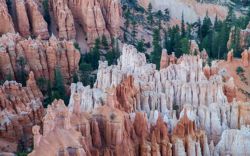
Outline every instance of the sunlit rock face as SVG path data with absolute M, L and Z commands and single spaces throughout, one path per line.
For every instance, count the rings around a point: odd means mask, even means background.
M 243 152 L 243 147 L 249 148 L 248 140 L 248 134 L 246 128 L 250 123 L 249 116 L 250 104 L 236 101 L 233 93 L 234 87 L 233 78 L 225 79 L 219 72 L 215 72 L 215 67 L 211 67 L 211 75 L 205 76 L 201 57 L 197 56 L 184 55 L 176 61 L 176 64 L 172 64 L 160 70 L 156 70 L 155 65 L 146 63 L 146 59 L 144 54 L 138 52 L 133 46 L 125 45 L 117 65 L 108 66 L 106 62 L 100 62 L 96 83 L 93 88 L 83 86 L 81 82 L 71 85 L 71 98 L 67 108 L 62 100 L 55 101 L 48 108 L 45 116 L 43 120 L 43 130 L 41 131 L 39 126 L 33 126 L 34 140 L 34 151 L 29 155 L 44 155 L 46 150 L 47 155 L 126 155 L 203 155 L 211 156 L 216 155 L 226 155 L 228 152 L 234 155 L 237 153 L 249 153 L 246 148 Z M 230 148 L 232 144 L 236 144 L 238 148 Z M 238 145 L 241 140 L 244 145 Z
M 22 38 L 20 35 L 16 34 L 7 33 L 0 38 L 0 63 L 1 75 L 4 80 L 6 77 L 10 76 L 14 78 L 18 78 L 18 72 L 21 68 L 20 61 L 25 61 L 25 66 L 24 68 L 27 73 L 33 71 L 34 75 L 36 79 L 43 78 L 47 80 L 54 81 L 55 69 L 60 67 L 61 72 L 66 82 L 71 82 L 72 77 L 74 73 L 78 70 L 78 64 L 80 60 L 80 54 L 78 50 L 74 46 L 73 42 L 69 41 L 60 41 L 53 36 L 47 41 L 44 41 L 38 38 L 34 39 L 29 38 L 29 39 Z
M 42 104 L 43 96 L 36 84 L 33 73 L 31 72 L 28 79 L 26 88 L 20 84 L 14 81 L 6 81 L 0 88 L 0 111 L 1 109 L 0 116 L 0 152 L 13 152 L 17 150 L 17 145 L 21 145 L 24 149 L 32 146 L 32 126 L 36 124 L 41 125 L 42 123 L 42 119 L 44 112 L 43 106 Z

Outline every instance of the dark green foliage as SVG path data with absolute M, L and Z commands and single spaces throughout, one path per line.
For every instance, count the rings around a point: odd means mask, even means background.
M 116 64 L 117 62 L 118 57 L 119 59 L 120 54 L 118 42 L 117 40 L 112 39 L 112 49 L 105 54 L 105 57 L 108 62 L 109 65 Z
M 24 57 L 20 57 L 17 61 L 17 68 L 16 81 L 20 83 L 25 86 L 26 85 L 26 81 L 28 76 L 27 70 L 26 72 L 25 67 L 27 63 Z
M 100 59 L 100 39 L 98 39 L 100 38 L 96 39 L 94 47 L 90 50 L 90 52 L 85 55 L 84 58 L 84 62 L 88 63 L 86 64 L 91 64 L 91 65 L 93 69 L 97 69 L 98 68 L 98 64 L 100 63 L 98 63 Z
M 238 67 L 237 67 L 236 71 L 238 75 L 244 73 L 245 72 L 243 68 L 240 66 Z
M 201 39 L 202 41 L 204 37 L 205 38 L 208 33 L 211 29 L 212 27 L 212 23 L 210 17 L 208 16 L 208 12 L 203 20 L 203 23 L 201 27 Z
M 137 42 L 136 49 L 140 52 L 146 52 L 146 50 L 145 45 L 143 40 L 141 40 Z
M 242 50 L 240 46 L 240 29 L 237 27 L 236 27 L 232 30 L 232 34 L 231 43 L 230 49 L 233 49 L 234 51 L 234 53 L 236 57 L 241 57 L 241 54 Z
M 77 50 L 81 51 L 81 49 L 78 43 L 76 42 L 74 42 L 74 46 Z
M 109 50 L 109 45 L 107 39 L 105 35 L 103 35 L 101 40 L 103 48 L 107 50 L 108 48 Z
M 51 23 L 51 20 L 49 12 L 49 1 L 47 0 L 43 0 L 42 5 L 43 3 L 44 14 L 44 18 L 48 25 L 49 27 Z
M 184 37 L 186 36 L 185 26 L 184 15 L 182 11 L 182 15 L 181 28 L 181 36 Z
M 160 63 L 162 48 L 160 43 L 161 41 L 160 34 L 160 30 L 158 29 L 154 29 L 153 34 L 153 52 L 151 52 L 150 59 L 152 63 L 156 64 L 157 69 L 161 68 L 160 67 Z
M 66 92 L 64 85 L 64 79 L 62 75 L 60 67 L 57 67 L 55 70 L 55 78 L 54 87 L 52 91 L 52 102 L 55 99 L 63 99 L 66 105 L 68 104 L 68 102 L 69 98 L 67 97 Z
M 79 80 L 78 75 L 79 74 L 75 73 L 73 75 L 73 83 L 77 83 Z
M 48 83 L 49 81 L 42 77 L 41 77 L 37 79 L 36 82 L 39 88 L 43 93 L 47 92 Z

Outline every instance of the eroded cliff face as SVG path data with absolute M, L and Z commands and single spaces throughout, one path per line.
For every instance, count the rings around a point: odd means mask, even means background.
M 19 143 L 20 148 L 24 148 L 31 147 L 33 143 L 32 142 L 32 126 L 37 125 L 42 125 L 42 120 L 44 113 L 44 109 L 42 104 L 43 96 L 36 84 L 33 73 L 31 72 L 28 79 L 26 88 L 20 84 L 13 81 L 6 81 L 0 88 L 0 111 L 1 109 L 0 116 L 0 152 L 13 152 L 17 151 L 17 147 Z
M 76 1 L 66 0 L 49 0 L 48 2 L 49 8 L 45 10 L 43 6 L 41 1 L 27 0 L 15 0 L 8 4 L 5 0 L 1 0 L 0 3 L 1 4 L 0 11 L 0 22 L 1 26 L 0 31 L 0 35 L 10 32 L 12 33 L 17 32 L 24 37 L 30 37 L 28 36 L 39 37 L 45 40 L 49 39 L 49 31 L 55 35 L 60 39 L 73 40 L 81 38 L 80 42 L 86 42 L 90 47 L 98 37 L 106 36 L 110 41 L 112 37 L 118 37 L 120 34 L 120 27 L 122 22 L 121 5 L 119 0 L 82 0 Z M 47 11 L 50 16 L 50 22 L 52 23 L 47 23 L 43 17 L 44 11 Z M 83 36 L 77 37 L 76 30 L 78 30 L 84 33 Z
M 58 28 L 58 34 L 59 38 L 75 38 L 75 32 L 76 26 L 80 26 L 86 34 L 86 39 L 88 44 L 93 44 L 96 38 L 100 37 L 105 36 L 110 39 L 110 37 L 118 37 L 120 33 L 121 19 L 121 6 L 119 0 L 85 0 L 73 1 L 67 0 L 69 1 L 57 0 L 50 0 L 50 6 L 52 11 Z
M 36 37 L 40 36 L 41 39 L 48 39 L 49 35 L 48 31 L 47 24 L 38 8 L 38 6 L 36 2 L 32 0 L 19 0 L 11 1 L 9 8 L 10 9 L 12 10 L 8 10 L 8 7 L 6 3 L 6 0 L 1 0 L 0 2 L 1 6 L 0 13 L 1 11 L 1 16 L 0 20 L 1 26 L 0 31 L 0 35 L 10 32 L 12 33 L 17 32 L 19 32 L 22 36 L 27 37 L 31 35 Z M 10 12 L 12 12 L 11 16 Z
M 74 73 L 78 70 L 78 65 L 80 58 L 80 52 L 74 47 L 73 42 L 69 41 L 60 41 L 53 36 L 47 41 L 44 41 L 40 39 L 30 39 L 32 38 L 27 39 L 23 38 L 17 34 L 7 33 L 0 38 L 0 64 L 1 74 L 3 79 L 11 75 L 13 78 L 17 77 L 20 69 L 20 60 L 23 60 L 25 62 L 24 66 L 24 70 L 28 73 L 33 70 L 36 79 L 43 78 L 52 82 L 54 81 L 54 74 L 56 67 L 60 68 L 62 74 L 65 80 L 65 83 L 71 82 L 72 77 Z
M 147 64 L 145 55 L 137 52 L 133 46 L 125 45 L 121 56 L 118 60 L 118 65 L 107 66 L 107 62 L 100 62 L 97 79 L 94 88 L 84 87 L 81 83 L 71 84 L 71 98 L 67 109 L 62 101 L 55 101 L 48 109 L 44 121 L 43 134 L 36 131 L 34 139 L 35 145 L 34 151 L 29 155 L 42 155 L 45 150 L 52 155 L 63 154 L 88 155 L 207 155 L 207 156 L 225 152 L 225 150 L 230 153 L 237 153 L 236 148 L 230 149 L 225 139 L 231 129 L 237 129 L 237 135 L 244 136 L 244 127 L 250 124 L 249 116 L 250 104 L 246 103 L 237 102 L 233 93 L 235 88 L 231 89 L 234 84 L 232 78 L 226 79 L 220 72 L 215 65 L 211 67 L 207 66 L 207 70 L 210 70 L 210 74 L 206 77 L 203 71 L 202 60 L 199 56 L 192 56 L 184 55 L 173 64 L 172 63 L 158 71 L 153 64 Z M 66 135 L 58 139 L 52 138 L 62 132 Z M 232 139 L 232 143 L 238 144 L 238 140 Z M 48 147 L 46 142 L 50 142 L 53 148 Z M 249 153 L 246 149 L 242 153 Z M 245 141 L 244 146 L 249 146 Z M 75 139 L 75 143 L 70 141 Z M 62 139 L 65 137 L 71 139 Z

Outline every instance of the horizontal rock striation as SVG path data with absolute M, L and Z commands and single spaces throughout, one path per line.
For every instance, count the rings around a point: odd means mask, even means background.
M 25 39 L 21 37 L 17 34 L 11 34 L 9 33 L 4 35 L 0 39 L 0 62 L 1 68 L 0 66 L 1 74 L 4 80 L 7 76 L 17 77 L 21 65 L 20 61 L 23 60 L 24 64 L 24 69 L 27 73 L 33 71 L 34 75 L 36 79 L 43 78 L 47 80 L 54 81 L 54 74 L 56 67 L 60 68 L 62 74 L 65 80 L 65 83 L 71 82 L 72 77 L 74 73 L 78 70 L 78 65 L 80 58 L 80 54 L 78 50 L 74 48 L 73 42 L 69 41 L 59 41 L 53 36 L 47 41 L 43 41 L 39 39 Z

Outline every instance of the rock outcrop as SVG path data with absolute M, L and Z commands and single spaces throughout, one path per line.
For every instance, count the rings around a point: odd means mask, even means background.
M 0 35 L 1 35 L 8 32 L 13 32 L 11 33 L 15 32 L 14 28 L 14 24 L 13 24 L 11 16 L 9 14 L 6 2 L 6 0 L 0 0 L 0 26 L 1 24 L 0 31 Z
M 167 67 L 157 71 L 155 65 L 146 63 L 146 58 L 144 54 L 138 53 L 133 46 L 125 45 L 121 56 L 118 60 L 118 65 L 108 66 L 107 62 L 100 62 L 96 82 L 93 88 L 83 86 L 81 82 L 71 85 L 71 97 L 68 108 L 60 101 L 55 101 L 47 110 L 47 114 L 44 119 L 43 133 L 39 133 L 39 127 L 35 126 L 34 151 L 29 155 L 43 155 L 45 151 L 52 155 L 60 153 L 78 155 L 84 154 L 89 155 L 182 155 L 206 155 L 208 156 L 223 152 L 228 146 L 225 140 L 224 132 L 245 127 L 250 124 L 249 115 L 250 103 L 241 103 L 234 100 L 234 84 L 232 78 L 224 79 L 220 72 L 216 72 L 215 67 L 211 67 L 209 77 L 205 77 L 201 56 L 193 56 L 185 55 L 178 59 L 176 64 L 171 64 Z M 244 133 L 240 131 L 236 136 L 244 136 Z M 235 138 L 230 140 L 238 144 Z M 249 148 L 249 145 L 244 143 L 244 147 Z M 63 135 L 63 137 L 55 137 L 59 135 Z M 250 153 L 245 149 L 245 153 Z M 48 146 L 48 141 L 51 146 Z
M 64 2 L 66 1 L 60 0 L 51 0 L 50 2 L 50 6 L 52 11 L 55 22 L 57 25 L 58 34 L 58 38 L 63 39 L 75 39 L 76 35 L 75 25 L 74 23 L 74 19 L 71 11 L 68 7 L 68 4 Z
M 75 34 L 76 25 L 79 25 L 83 29 L 86 34 L 86 39 L 88 44 L 93 44 L 96 38 L 100 37 L 105 36 L 110 39 L 111 36 L 115 37 L 119 36 L 120 32 L 121 18 L 121 6 L 119 0 L 88 0 L 70 1 L 54 0 L 50 2 L 50 6 L 57 24 L 59 33 L 58 34 L 59 38 L 74 38 Z
M 242 57 L 242 62 L 244 67 L 248 67 L 250 60 L 249 61 L 250 53 L 250 48 L 248 52 L 248 50 L 244 50 L 241 55 Z
M 17 151 L 17 145 L 23 148 L 31 147 L 32 143 L 32 134 L 31 132 L 32 126 L 36 124 L 41 125 L 44 111 L 42 103 L 43 96 L 36 84 L 33 73 L 31 72 L 28 79 L 26 87 L 22 87 L 22 85 L 17 83 L 14 81 L 6 81 L 0 88 L 0 111 L 1 109 L 0 116 L 0 152 L 13 152 Z
M 11 2 L 15 4 L 11 5 L 13 6 L 8 8 L 10 9 L 9 11 L 5 0 L 1 0 L 0 5 L 1 3 L 0 14 L 1 15 L 0 22 L 1 26 L 0 31 L 0 35 L 10 32 L 11 33 L 18 32 L 24 37 L 32 36 L 36 37 L 40 36 L 41 39 L 48 39 L 49 37 L 48 28 L 47 24 L 38 8 L 38 6 L 36 2 L 32 0 L 18 0 Z M 12 12 L 12 16 L 10 16 L 9 12 Z M 14 29 L 16 26 L 16 30 Z
M 78 65 L 80 58 L 80 54 L 78 50 L 74 48 L 73 42 L 69 41 L 59 41 L 53 36 L 47 41 L 43 41 L 39 39 L 25 39 L 21 37 L 17 34 L 11 34 L 10 33 L 3 35 L 0 39 L 0 62 L 1 68 L 0 66 L 1 71 L 2 79 L 6 79 L 6 77 L 11 76 L 15 78 L 18 76 L 18 72 L 21 66 L 20 61 L 24 62 L 24 70 L 28 73 L 32 70 L 36 79 L 41 78 L 48 80 L 54 81 L 54 73 L 56 68 L 60 68 L 61 72 L 63 76 L 66 81 L 64 82 L 70 82 L 73 75 L 78 69 Z

